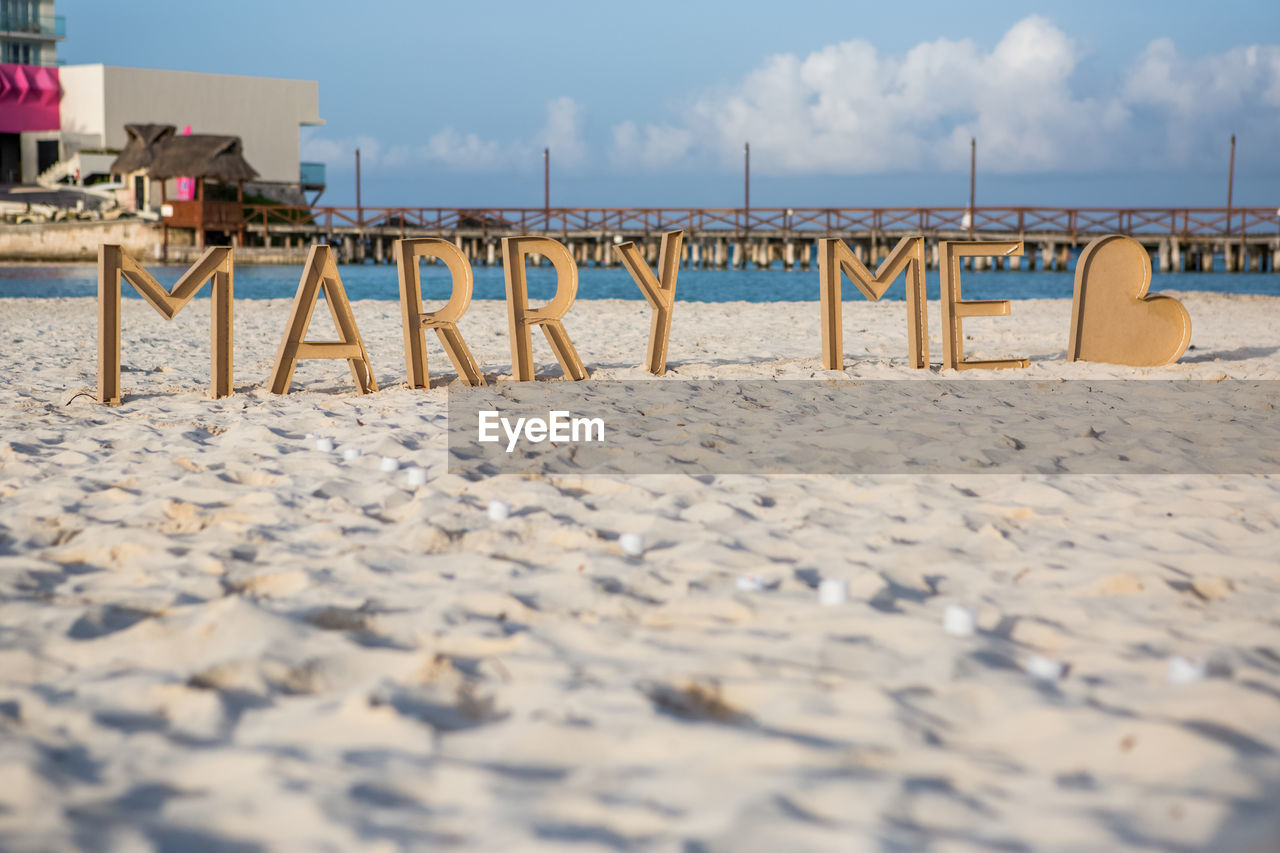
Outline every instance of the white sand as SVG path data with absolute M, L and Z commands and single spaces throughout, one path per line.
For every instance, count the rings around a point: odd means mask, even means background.
M 167 324 L 140 300 L 125 302 L 125 405 L 107 409 L 76 393 L 92 390 L 97 365 L 93 300 L 0 300 L 0 848 L 195 849 L 215 841 L 340 850 L 455 844 L 459 849 L 856 850 L 917 849 L 1276 850 L 1280 836 L 1280 484 L 1267 476 L 1012 476 L 500 478 L 470 482 L 444 471 L 445 389 L 406 390 L 397 304 L 359 301 L 354 309 L 384 391 L 358 398 L 342 362 L 303 362 L 288 398 L 263 392 L 289 303 L 237 302 L 236 397 L 207 401 L 207 300 Z M 1186 294 L 1195 346 L 1178 366 L 1142 370 L 1064 362 L 1069 302 L 1015 301 L 1011 318 L 966 321 L 971 357 L 1030 356 L 1026 378 L 1280 378 L 1280 298 Z M 671 378 L 820 377 L 816 304 L 677 304 Z M 640 378 L 649 310 L 639 301 L 579 302 L 565 323 L 595 379 Z M 904 306 L 849 301 L 845 310 L 847 377 L 907 378 Z M 503 303 L 475 302 L 462 330 L 489 376 L 510 371 Z M 428 468 L 429 484 L 415 490 L 377 468 L 382 454 Z M 1167 683 L 1172 655 L 1210 663 L 1213 677 L 1183 686 Z M 941 628 L 949 604 L 975 608 L 979 635 L 955 638 Z M 1070 665 L 1060 683 L 1039 685 L 1021 670 L 1034 654 Z M 848 580 L 850 603 L 824 608 L 810 585 L 819 577 Z M 778 581 L 774 590 L 741 592 L 734 581 L 749 571 Z M 645 557 L 624 557 L 617 536 L 644 533 Z M 540 372 L 559 373 L 541 336 L 534 337 Z M 431 365 L 439 380 L 454 375 L 432 337 Z M 335 453 L 313 451 L 308 431 L 335 438 Z M 489 500 L 510 501 L 510 519 L 489 520 Z M 934 359 L 940 354 L 936 304 L 931 305 Z

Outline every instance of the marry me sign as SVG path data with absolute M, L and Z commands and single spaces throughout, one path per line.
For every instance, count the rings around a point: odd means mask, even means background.
M 1150 366 L 1174 362 L 1187 350 L 1192 323 L 1184 306 L 1173 297 L 1149 293 L 1151 260 L 1141 244 L 1123 235 L 1107 235 L 1089 243 L 1078 258 L 1067 348 L 1067 360 Z M 216 399 L 232 395 L 234 251 L 228 247 L 210 248 L 167 290 L 120 245 L 100 245 L 98 267 L 98 401 L 112 406 L 121 402 L 121 290 L 126 281 L 166 319 L 173 319 L 206 284 L 212 282 L 210 396 Z M 485 386 L 484 374 L 465 341 L 462 327 L 473 293 L 473 271 L 464 254 L 450 241 L 433 237 L 398 240 L 396 250 L 407 382 L 413 389 L 430 387 L 424 333 L 433 329 L 462 381 L 469 386 Z M 566 246 L 546 236 L 518 236 L 501 240 L 513 379 L 534 381 L 532 328 L 540 327 L 566 378 L 583 381 L 589 375 L 564 323 L 578 295 L 578 268 Z M 359 394 L 378 391 L 373 369 L 330 247 L 316 244 L 310 250 L 267 384 L 273 393 L 287 394 L 298 361 L 308 359 L 345 359 Z M 878 301 L 899 277 L 906 279 L 907 359 L 916 370 L 930 367 L 925 281 L 925 239 L 919 235 L 903 237 L 873 273 L 842 240 L 831 238 L 818 241 L 820 332 L 819 349 L 823 368 L 843 370 L 842 283 L 846 276 L 868 300 Z M 1016 369 L 1030 364 L 1024 357 L 967 361 L 963 349 L 965 318 L 1010 315 L 1009 300 L 964 300 L 961 290 L 960 265 L 962 257 L 1023 255 L 1022 241 L 946 241 L 939 243 L 943 369 Z M 683 238 L 682 230 L 663 234 L 657 270 L 651 269 L 634 242 L 618 246 L 623 262 L 652 310 L 644 367 L 655 376 L 665 374 Z M 423 311 L 419 265 L 421 258 L 437 259 L 450 271 L 451 297 L 440 310 Z M 530 307 L 525 262 L 531 256 L 547 258 L 556 270 L 557 292 L 546 305 Z M 336 340 L 314 341 L 304 339 L 322 290 L 336 331 Z

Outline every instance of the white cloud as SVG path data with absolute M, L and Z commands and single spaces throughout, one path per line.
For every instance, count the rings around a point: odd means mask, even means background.
M 984 161 L 1012 170 L 1050 167 L 1089 142 L 1077 116 L 1097 109 L 1090 100 L 1072 97 L 1068 83 L 1077 61 L 1077 50 L 1069 38 L 1044 18 L 1033 16 L 1016 23 L 990 52 L 984 53 L 971 41 L 942 39 L 918 45 L 901 57 L 882 56 L 870 42 L 856 40 L 830 45 L 803 57 L 786 54 L 772 57 L 724 96 L 697 100 L 685 120 L 700 143 L 713 149 L 727 162 L 737 162 L 744 141 L 751 141 L 754 162 L 763 170 L 781 172 L 866 172 L 959 167 L 967 161 L 969 136 L 981 136 Z
M 362 167 L 402 169 L 416 165 L 434 165 L 472 172 L 523 171 L 541 164 L 541 148 L 550 146 L 557 165 L 578 166 L 586 160 L 587 150 L 583 137 L 584 109 L 571 98 L 559 97 L 547 103 L 543 128 L 527 138 L 504 141 L 483 138 L 474 133 L 463 133 L 450 126 L 440 130 L 419 145 L 396 145 L 385 149 L 377 140 L 367 137 L 333 140 L 315 136 L 313 131 L 304 133 L 301 149 L 303 160 L 324 162 L 332 168 L 343 169 L 351 165 L 355 148 L 361 148 Z
M 649 170 L 658 170 L 670 167 L 686 159 L 694 142 L 693 133 L 687 129 L 665 125 L 648 125 L 641 131 L 634 121 L 625 121 L 612 128 L 613 146 L 612 159 L 615 166 L 624 169 L 638 165 Z
M 317 136 L 315 131 L 305 127 L 302 132 L 300 151 L 300 159 L 305 162 L 324 162 L 331 168 L 354 168 L 354 151 L 360 148 L 362 165 L 379 163 L 382 159 L 382 147 L 376 139 L 366 136 L 359 136 L 352 139 L 332 140 Z
M 1237 47 L 1222 54 L 1194 59 L 1182 56 L 1170 40 L 1162 39 L 1151 42 L 1138 58 L 1125 81 L 1119 96 L 1134 116 L 1133 133 L 1145 126 L 1149 135 L 1147 153 L 1177 167 L 1207 161 L 1221 162 L 1229 133 L 1240 133 L 1243 143 L 1256 152 L 1271 152 L 1280 146 L 1280 125 L 1275 107 L 1280 107 L 1280 45 Z
M 981 165 L 985 171 L 1090 171 L 1107 168 L 1166 167 L 1219 160 L 1227 133 L 1247 128 L 1251 146 L 1262 152 L 1280 146 L 1280 117 L 1261 106 L 1280 106 L 1280 46 L 1243 47 L 1199 60 L 1184 59 L 1169 40 L 1154 40 L 1120 79 L 1094 93 L 1079 93 L 1073 79 L 1084 58 L 1072 39 L 1046 18 L 1031 15 L 1014 24 L 988 52 L 969 40 L 942 39 L 917 45 L 901 56 L 884 56 L 868 41 L 854 40 L 829 45 L 804 56 L 782 54 L 771 57 L 724 92 L 702 96 L 673 124 L 620 123 L 613 128 L 613 161 L 660 169 L 687 157 L 707 156 L 727 168 L 739 168 L 744 141 L 751 141 L 753 168 L 765 173 L 840 174 L 966 168 L 970 137 L 978 137 Z M 679 141 L 663 149 L 654 142 L 662 139 Z
M 883 55 L 867 40 L 834 43 L 804 55 L 776 54 L 723 90 L 694 92 L 688 106 L 669 116 L 625 120 L 612 125 L 608 151 L 589 150 L 585 107 L 567 96 L 548 101 L 541 129 L 499 140 L 451 127 L 438 130 L 423 143 L 382 148 L 372 139 L 340 140 L 306 137 L 303 156 L 349 169 L 351 149 L 359 145 L 369 166 L 403 168 L 421 164 L 472 172 L 531 171 L 540 166 L 542 146 L 550 146 L 555 167 L 576 170 L 609 163 L 616 171 L 740 167 L 743 141 L 751 142 L 753 170 L 766 174 L 848 174 L 905 171 L 963 170 L 967 167 L 970 137 L 978 137 L 980 167 L 986 172 L 1093 171 L 1138 168 L 1168 168 L 1220 163 L 1227 135 L 1235 131 L 1254 153 L 1280 148 L 1280 44 L 1239 47 L 1214 56 L 1187 58 L 1167 38 L 1150 41 L 1127 69 L 1088 92 L 1080 91 L 1081 65 L 1088 60 L 1065 32 L 1045 17 L 1033 15 L 1014 23 L 989 50 L 968 39 L 922 42 L 900 55 Z
M 1161 38 L 1151 43 L 1141 55 L 1125 84 L 1124 97 L 1131 103 L 1162 107 L 1178 117 L 1204 118 L 1232 114 L 1259 105 L 1280 107 L 1280 46 L 1254 46 L 1234 48 L 1221 55 L 1192 59 L 1181 56 L 1170 40 Z
M 463 135 L 452 128 L 447 128 L 432 135 L 424 145 L 415 147 L 399 146 L 392 151 L 387 164 L 395 167 L 411 165 L 416 161 L 432 161 L 463 171 L 486 171 L 501 167 L 508 153 L 501 144 L 493 140 L 482 139 L 474 133 Z
M 546 123 L 540 137 L 544 146 L 549 148 L 558 165 L 567 164 L 573 166 L 579 165 L 586 159 L 586 148 L 583 136 L 583 108 L 570 97 L 559 97 L 548 103 L 546 110 Z

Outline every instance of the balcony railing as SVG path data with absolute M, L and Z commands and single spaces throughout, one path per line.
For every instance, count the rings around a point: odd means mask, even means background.
M 12 34 L 44 36 L 63 39 L 66 35 L 66 25 L 65 16 L 58 15 L 35 18 L 27 18 L 23 16 L 0 15 L 0 32 Z
M 326 165 L 323 163 L 309 162 L 302 162 L 300 165 L 300 183 L 305 188 L 323 188 L 326 184 Z

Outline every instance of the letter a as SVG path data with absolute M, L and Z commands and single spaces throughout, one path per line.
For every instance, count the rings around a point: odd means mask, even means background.
M 822 362 L 825 369 L 843 370 L 841 271 L 848 276 L 868 300 L 878 301 L 901 272 L 907 268 L 906 296 L 908 327 L 908 355 L 912 367 L 920 370 L 929 366 L 928 330 L 925 283 L 924 238 L 920 236 L 903 237 L 873 275 L 841 239 L 823 238 L 818 241 L 818 261 L 820 280 L 821 342 Z
M 617 247 L 622 256 L 622 261 L 642 291 L 653 312 L 646 359 L 646 369 L 655 375 L 664 375 L 683 237 L 682 229 L 663 233 L 661 240 L 659 264 L 660 278 L 655 278 L 638 247 L 632 242 L 622 243 Z
M 207 280 L 213 279 L 211 315 L 211 366 L 210 397 L 216 399 L 233 395 L 233 255 L 230 247 L 210 247 L 179 280 L 172 290 L 166 290 L 121 245 L 103 244 L 99 247 L 98 274 L 98 402 L 117 406 L 121 400 L 120 383 L 121 279 L 127 280 L 150 305 L 168 320 L 173 319 L 190 301 Z
M 429 389 L 429 372 L 422 330 L 434 329 L 445 351 L 461 378 L 470 386 L 484 386 L 485 381 L 482 373 L 457 327 L 457 323 L 469 307 L 473 290 L 473 272 L 466 258 L 454 244 L 444 239 L 431 237 L 397 240 L 397 263 L 400 288 L 406 364 L 410 388 Z M 418 257 L 433 257 L 442 260 L 451 273 L 452 289 L 450 299 L 442 309 L 429 313 L 422 312 L 421 282 Z
M 303 359 L 346 359 L 359 392 L 363 394 L 379 390 L 329 245 L 312 245 L 291 310 L 287 328 L 281 343 L 269 382 L 271 393 L 287 395 L 297 361 Z M 318 295 L 321 288 L 339 336 L 339 341 L 308 341 L 304 339 L 311 321 Z
M 578 282 L 577 268 L 570 253 L 561 243 L 547 237 L 524 236 L 502 239 L 503 262 L 506 284 L 513 376 L 518 381 L 531 381 L 535 379 L 532 357 L 531 327 L 537 324 L 541 327 L 565 375 L 575 380 L 587 379 L 587 373 L 561 321 L 575 300 Z M 557 272 L 557 292 L 547 305 L 534 309 L 529 308 L 524 255 L 532 253 L 542 254 L 550 259 Z

